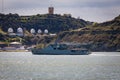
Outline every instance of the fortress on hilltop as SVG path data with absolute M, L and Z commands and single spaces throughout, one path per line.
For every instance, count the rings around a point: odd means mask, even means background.
M 50 14 L 54 14 L 54 7 L 50 6 L 52 7 L 48 7 L 48 13 Z

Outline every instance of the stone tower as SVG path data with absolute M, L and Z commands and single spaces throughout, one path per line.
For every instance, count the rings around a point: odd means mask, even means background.
M 54 7 L 49 7 L 48 10 L 49 15 L 50 14 L 54 14 Z

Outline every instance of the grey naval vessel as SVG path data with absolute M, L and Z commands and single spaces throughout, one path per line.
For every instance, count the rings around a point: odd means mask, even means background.
M 79 45 L 75 46 L 77 45 L 63 44 L 59 43 L 61 44 L 51 44 L 44 48 L 35 48 L 31 49 L 32 53 L 32 54 L 39 55 L 89 55 L 91 53 L 88 49 L 79 47 L 77 46 Z

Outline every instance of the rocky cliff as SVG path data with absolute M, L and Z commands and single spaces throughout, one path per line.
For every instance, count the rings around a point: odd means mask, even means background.
M 119 51 L 120 49 L 120 16 L 119 16 L 114 19 L 113 20 L 102 23 L 93 23 L 93 25 L 92 26 L 88 26 L 84 28 L 82 28 L 75 30 L 71 31 L 61 32 L 59 36 L 60 36 L 61 40 L 62 41 L 67 42 L 65 41 L 69 42 L 73 42 L 86 43 L 91 43 L 91 47 L 89 49 L 92 51 Z

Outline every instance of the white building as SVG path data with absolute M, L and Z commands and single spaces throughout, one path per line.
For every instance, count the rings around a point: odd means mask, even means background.
M 42 30 L 40 29 L 38 29 L 38 34 L 42 34 Z
M 45 34 L 48 34 L 48 30 L 46 28 L 44 31 Z
M 21 37 L 24 36 L 23 30 L 20 26 L 17 30 L 17 31 L 16 35 Z
M 35 29 L 32 28 L 30 31 L 30 33 L 35 34 L 36 33 Z
M 16 34 L 14 32 L 13 28 L 8 28 L 8 35 L 11 36 L 16 36 Z

